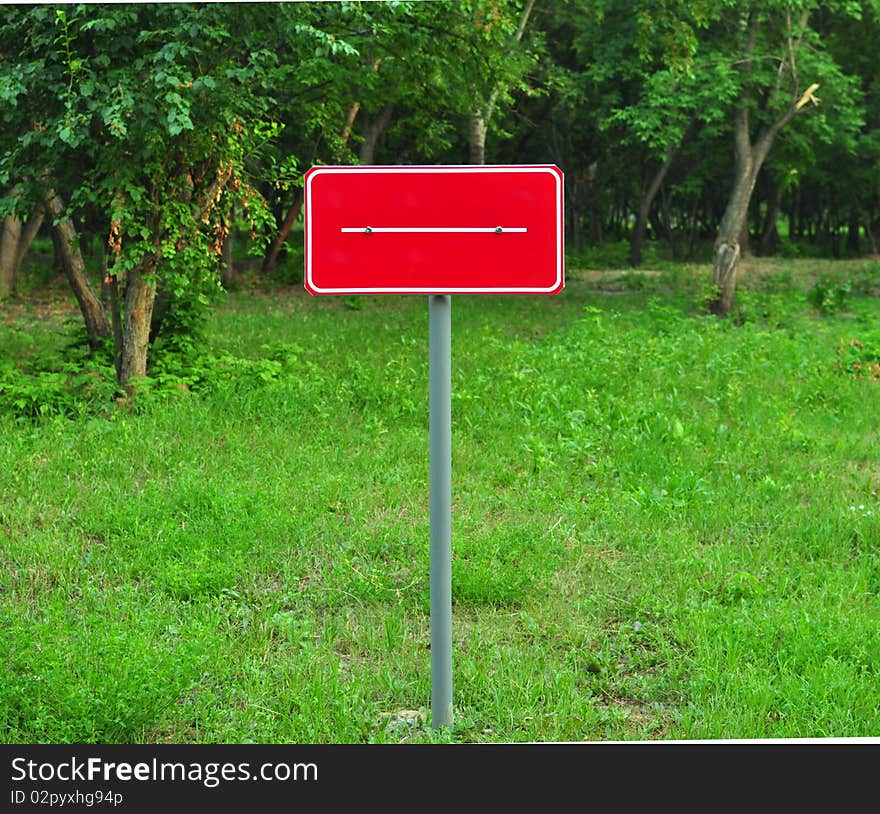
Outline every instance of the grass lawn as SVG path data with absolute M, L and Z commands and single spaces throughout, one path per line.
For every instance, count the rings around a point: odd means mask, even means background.
M 454 728 L 437 732 L 430 729 L 427 304 L 425 297 L 311 298 L 300 287 L 248 288 L 225 296 L 209 317 L 205 348 L 184 374 L 165 368 L 135 409 L 114 403 L 106 368 L 61 355 L 69 299 L 11 304 L 0 313 L 0 734 L 1 742 L 470 742 L 839 737 L 880 736 L 880 374 L 880 264 L 876 261 L 754 261 L 731 319 L 719 322 L 698 310 L 708 269 L 674 266 L 652 274 L 569 268 L 567 288 L 559 297 L 456 297 L 453 301 L 453 474 Z

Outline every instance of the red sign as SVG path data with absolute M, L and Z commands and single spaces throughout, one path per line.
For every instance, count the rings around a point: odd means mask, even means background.
M 563 225 L 563 173 L 554 165 L 465 165 L 461 166 L 320 166 L 311 168 L 305 175 L 305 287 L 313 294 L 556 294 L 564 288 Z

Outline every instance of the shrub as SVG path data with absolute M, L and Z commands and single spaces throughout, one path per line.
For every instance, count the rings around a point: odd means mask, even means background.
M 857 339 L 841 339 L 836 351 L 837 356 L 836 365 L 842 371 L 857 378 L 866 378 L 880 382 L 880 344 L 871 338 L 863 342 Z
M 812 286 L 807 295 L 807 300 L 814 309 L 823 314 L 831 314 L 836 313 L 843 309 L 847 298 L 851 290 L 850 281 L 836 282 L 828 278 L 821 278 Z

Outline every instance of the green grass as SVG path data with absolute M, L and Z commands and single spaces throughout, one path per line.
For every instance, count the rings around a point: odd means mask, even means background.
M 215 309 L 208 326 L 206 373 L 189 389 L 168 387 L 133 411 L 106 398 L 99 369 L 47 380 L 48 359 L 58 357 L 61 316 L 41 317 L 21 303 L 0 325 L 0 709 L 0 740 L 7 742 L 275 742 L 534 741 L 880 736 L 880 382 L 870 377 L 871 356 L 880 346 L 877 262 L 757 264 L 746 278 L 733 319 L 721 322 L 698 313 L 706 268 L 583 280 L 575 268 L 559 298 L 456 297 L 453 306 L 453 551 L 455 726 L 449 733 L 430 730 L 427 306 L 423 298 L 310 298 L 297 287 L 261 291 L 245 286 Z M 846 297 L 825 310 L 809 304 L 809 290 L 818 278 L 847 280 Z M 412 726 L 400 723 L 402 709 L 424 713 Z

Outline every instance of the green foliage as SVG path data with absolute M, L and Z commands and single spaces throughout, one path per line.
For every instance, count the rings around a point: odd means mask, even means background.
M 58 351 L 39 352 L 23 361 L 0 358 L 0 414 L 7 414 L 20 421 L 42 421 L 61 417 L 72 418 L 95 413 L 103 413 L 112 408 L 114 398 L 118 391 L 110 353 L 91 355 L 86 353 L 79 330 L 67 345 Z
M 0 396 L 3 402 L 3 410 L 18 418 L 34 420 L 48 418 L 81 416 L 96 410 L 106 409 L 116 392 L 115 374 L 111 366 L 84 368 L 81 363 L 73 362 L 54 364 L 48 360 L 38 360 L 36 368 L 23 372 L 6 364 L 0 365 Z
M 851 291 L 851 284 L 848 280 L 842 281 L 824 277 L 813 284 L 807 295 L 807 300 L 812 307 L 821 314 L 830 314 L 838 312 L 844 308 L 848 297 Z
M 230 293 L 204 323 L 204 345 L 188 360 L 190 380 L 154 380 L 136 410 L 107 396 L 30 419 L 0 400 L 0 722 L 9 742 L 421 742 L 856 737 L 876 732 L 879 697 L 872 666 L 880 655 L 880 576 L 875 411 L 878 299 L 867 286 L 872 264 L 822 265 L 826 274 L 853 281 L 846 309 L 818 318 L 804 307 L 805 282 L 815 267 L 804 261 L 776 266 L 773 278 L 747 277 L 746 318 L 736 325 L 696 313 L 694 271 L 685 267 L 652 278 L 651 287 L 570 279 L 559 298 L 455 297 L 453 348 L 453 573 L 456 725 L 449 733 L 392 724 L 398 710 L 426 710 L 429 700 L 427 341 L 425 302 L 420 298 L 362 298 L 356 311 L 339 299 L 309 299 L 285 290 Z M 61 349 L 52 323 L 0 321 L 2 381 L 35 382 L 81 346 Z M 52 373 L 45 387 L 66 392 Z
M 880 334 L 874 332 L 868 334 L 862 339 L 841 339 L 836 351 L 837 356 L 836 364 L 841 371 L 858 379 L 866 378 L 880 383 Z
M 0 173 L 14 191 L 5 201 L 6 208 L 30 209 L 43 181 L 63 187 L 72 214 L 92 218 L 108 246 L 110 271 L 124 283 L 133 274 L 155 275 L 161 296 L 171 303 L 166 326 L 173 342 L 185 342 L 210 294 L 217 289 L 217 257 L 230 226 L 229 213 L 236 207 L 244 213 L 253 239 L 264 238 L 273 218 L 251 175 L 267 146 L 284 128 L 275 115 L 275 88 L 288 70 L 265 38 L 265 8 L 184 5 L 173 8 L 160 6 L 21 8 L 12 11 L 0 29 L 0 42 L 12 58 L 4 62 L 6 103 L 2 112 L 6 135 L 0 139 Z M 278 14 L 283 34 L 298 13 L 282 10 Z M 280 164 L 289 172 L 291 162 Z
M 778 137 L 757 187 L 752 227 L 761 226 L 775 188 L 787 215 L 798 213 L 798 224 L 779 248 L 784 257 L 863 251 L 877 217 L 878 109 L 872 47 L 879 27 L 872 3 L 710 2 L 602 2 L 543 6 L 519 0 L 429 3 L 333 3 L 11 7 L 0 26 L 0 48 L 6 57 L 0 70 L 0 212 L 31 212 L 43 181 L 51 181 L 70 205 L 70 214 L 109 251 L 109 265 L 124 287 L 126 274 L 141 269 L 157 276 L 160 294 L 175 301 L 162 330 L 182 344 L 216 289 L 217 255 L 230 230 L 247 239 L 249 254 L 260 255 L 290 209 L 306 168 L 314 163 L 352 163 L 383 110 L 391 113 L 373 159 L 381 163 L 462 162 L 467 152 L 467 117 L 479 110 L 491 118 L 489 161 L 520 163 L 554 161 L 566 172 L 567 240 L 583 257 L 627 265 L 608 244 L 630 236 L 639 202 L 662 160 L 674 158 L 654 206 L 646 262 L 667 259 L 661 241 L 671 236 L 692 255 L 705 257 L 722 213 L 731 172 L 729 147 L 734 110 L 746 99 L 753 140 L 811 83 L 819 84 L 819 104 L 808 104 Z M 279 280 L 299 282 L 298 249 L 279 268 Z M 863 244 L 840 249 L 840 234 L 850 225 Z

